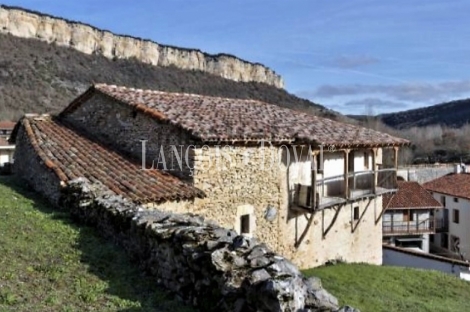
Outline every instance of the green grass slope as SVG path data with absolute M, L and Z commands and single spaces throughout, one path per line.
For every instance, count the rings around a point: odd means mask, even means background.
M 155 286 L 155 280 L 142 275 L 136 265 L 132 265 L 125 254 L 117 247 L 101 238 L 95 230 L 89 227 L 78 226 L 71 222 L 68 213 L 51 208 L 49 204 L 30 191 L 22 187 L 10 177 L 0 177 L 0 311 L 152 311 L 170 311 L 175 312 L 192 311 L 192 309 L 177 301 L 163 290 Z
M 304 271 L 305 275 L 321 277 L 324 288 L 340 299 L 341 304 L 347 304 L 355 307 L 364 312 L 423 312 L 427 311 L 434 312 L 470 311 L 470 283 L 449 275 L 435 271 L 421 270 L 406 268 L 368 265 L 364 264 L 341 264 L 321 267 Z

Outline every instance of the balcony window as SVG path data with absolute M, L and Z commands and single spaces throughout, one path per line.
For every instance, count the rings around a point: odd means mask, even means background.
M 412 221 L 414 221 L 414 213 L 413 215 L 412 211 L 408 210 L 404 210 L 403 213 L 403 221 L 407 222 Z
M 446 197 L 445 196 L 441 196 L 441 203 L 445 208 L 446 206 Z
M 364 152 L 364 169 L 367 170 L 369 169 L 369 154 L 368 152 Z

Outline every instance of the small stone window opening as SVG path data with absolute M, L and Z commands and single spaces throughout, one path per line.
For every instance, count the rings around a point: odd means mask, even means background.
M 360 214 L 359 208 L 357 205 L 355 208 L 354 206 L 353 214 L 353 218 L 355 221 L 359 220 Z
M 365 169 L 369 169 L 369 154 L 368 152 L 364 152 L 364 167 Z
M 131 114 L 132 118 L 136 118 L 137 116 L 137 110 L 133 110 Z
M 453 201 L 454 199 L 454 202 L 458 203 L 459 201 L 457 197 L 454 197 Z
M 249 214 L 245 214 L 245 215 L 240 216 L 240 233 L 243 234 L 250 234 L 250 216 Z

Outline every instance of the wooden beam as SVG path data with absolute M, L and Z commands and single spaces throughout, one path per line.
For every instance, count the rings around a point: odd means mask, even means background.
M 377 163 L 377 148 L 372 148 L 372 160 L 373 176 L 373 193 L 376 194 L 377 194 L 377 184 L 378 180 Z
M 394 148 L 394 165 L 395 169 L 398 169 L 398 155 L 399 147 L 397 146 L 392 147 Z
M 347 200 L 349 197 L 349 155 L 350 151 L 351 150 L 347 149 L 345 150 L 344 151 L 344 187 L 345 187 L 344 191 L 344 195 Z

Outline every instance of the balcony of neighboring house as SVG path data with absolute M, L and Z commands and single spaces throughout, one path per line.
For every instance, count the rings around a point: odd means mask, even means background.
M 382 225 L 383 231 L 383 235 L 399 235 L 422 234 L 434 234 L 436 230 L 436 221 L 433 219 L 425 219 L 427 220 L 405 221 L 383 221 Z
M 305 185 L 297 184 L 295 192 L 296 196 L 295 201 L 296 206 L 306 209 L 312 210 L 323 209 L 368 197 L 373 197 L 388 193 L 394 193 L 397 189 L 397 168 L 381 168 L 381 165 L 376 163 L 376 154 L 373 150 L 369 157 L 363 156 L 364 166 L 358 166 L 357 155 L 355 158 L 353 153 L 346 153 L 343 159 L 343 174 L 329 176 L 328 167 L 312 171 L 312 181 L 311 185 L 315 185 L 314 189 L 309 185 Z M 359 170 L 355 170 L 355 167 L 359 167 Z M 349 159 L 350 154 L 353 155 Z
M 429 214 L 429 211 L 421 210 L 415 211 L 406 209 L 404 210 L 390 210 L 385 213 L 382 225 L 383 235 L 386 236 L 412 235 L 417 234 L 434 234 L 439 232 L 448 231 L 448 226 L 444 219 L 437 218 Z

